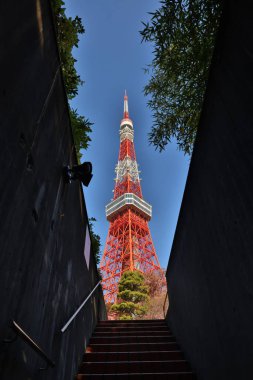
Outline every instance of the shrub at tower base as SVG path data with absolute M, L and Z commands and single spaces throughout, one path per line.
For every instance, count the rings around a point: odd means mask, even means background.
M 140 272 L 136 271 L 127 271 L 123 273 L 123 274 L 119 282 L 118 289 L 119 287 L 119 292 L 117 296 L 117 303 L 111 306 L 111 311 L 115 312 L 120 320 L 131 319 L 135 319 L 140 318 L 145 315 L 148 309 L 147 304 L 149 297 L 149 287 L 145 283 L 145 278 Z

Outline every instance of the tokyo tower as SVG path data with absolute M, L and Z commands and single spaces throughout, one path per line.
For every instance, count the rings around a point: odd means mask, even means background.
M 102 283 L 106 302 L 115 302 L 118 289 L 118 282 L 124 272 L 128 270 L 132 271 L 137 270 L 144 273 L 161 268 L 155 250 L 152 240 L 148 224 L 152 214 L 152 206 L 143 200 L 138 167 L 134 145 L 134 134 L 133 123 L 129 116 L 128 105 L 128 98 L 125 91 L 124 102 L 124 109 L 123 118 L 120 124 L 120 145 L 118 161 L 115 171 L 116 175 L 113 200 L 106 206 L 106 217 L 110 224 L 104 252 L 101 262 L 100 268 L 102 275 Z

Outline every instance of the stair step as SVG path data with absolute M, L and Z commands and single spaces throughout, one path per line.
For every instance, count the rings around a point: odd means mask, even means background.
M 152 319 L 150 320 L 112 320 L 100 321 L 99 320 L 98 325 L 105 324 L 125 324 L 125 323 L 129 324 L 133 324 L 137 323 L 142 324 L 151 324 L 155 323 L 166 324 L 165 320 L 163 319 Z
M 78 374 L 76 378 L 78 380 L 85 380 L 94 379 L 98 380 L 107 379 L 123 380 L 125 379 L 138 380 L 142 379 L 153 380 L 157 380 L 159 377 L 159 380 L 163 380 L 167 379 L 172 380 L 196 380 L 196 376 L 192 372 L 170 373 L 163 372 L 161 373 L 148 373 L 144 372 L 146 373 L 141 373 L 131 374 L 133 373 L 117 374 L 112 373 L 106 374 Z
M 97 328 L 102 329 L 104 328 L 109 329 L 115 328 L 120 329 L 138 329 L 136 330 L 143 329 L 155 329 L 159 327 L 168 328 L 166 325 L 150 325 L 152 324 L 146 325 L 140 324 L 132 325 L 130 326 L 126 324 L 121 324 L 123 325 L 111 325 L 103 326 L 105 325 L 99 326 L 97 326 Z
M 99 327 L 142 327 L 144 326 L 149 327 L 156 326 L 163 327 L 167 327 L 167 324 L 164 322 L 153 321 L 152 323 L 150 322 L 146 324 L 141 321 L 132 321 L 128 322 L 118 321 L 110 321 L 106 322 L 101 322 L 96 326 Z M 131 322 L 133 323 L 130 323 Z
M 164 331 L 170 331 L 170 330 L 167 326 L 157 325 L 133 325 L 129 326 L 121 325 L 111 326 L 107 325 L 109 326 L 97 326 L 95 330 L 96 331 L 147 331 L 151 330 Z
M 127 331 L 126 332 L 148 331 L 152 330 L 159 331 L 170 332 L 170 331 L 167 326 L 156 325 L 152 326 L 141 325 L 137 326 L 130 326 L 126 327 L 120 326 L 113 326 L 109 327 L 105 326 L 99 326 L 94 330 L 95 334 L 97 332 L 121 332 Z
M 124 343 L 118 344 L 120 343 L 108 344 L 90 344 L 87 348 L 86 352 L 126 352 L 126 349 L 128 352 L 139 351 L 171 351 L 180 350 L 180 349 L 177 343 L 173 342 L 168 343 L 166 342 L 160 342 L 156 343 L 152 342 L 153 343 Z
M 93 352 L 84 354 L 83 361 L 93 362 L 114 361 L 132 361 L 136 360 L 140 361 L 151 360 L 155 361 L 172 360 L 180 360 L 184 359 L 182 352 L 178 350 L 179 351 L 144 351 L 122 352 Z
M 176 361 L 141 361 L 143 362 L 135 361 L 97 362 L 83 362 L 80 368 L 79 373 L 83 374 L 98 373 L 102 374 L 111 373 L 136 373 L 149 372 L 153 373 L 166 372 L 182 372 L 190 370 L 189 364 L 184 360 L 180 360 Z
M 103 344 L 120 343 L 118 344 L 125 343 L 149 343 L 170 342 L 175 342 L 176 340 L 174 336 L 163 336 L 159 335 L 143 336 L 138 335 L 134 336 L 121 335 L 123 336 L 108 336 L 104 337 L 98 336 L 93 336 L 90 340 L 90 344 Z
M 159 331 L 154 330 L 150 331 L 106 331 L 108 332 L 100 331 L 95 331 L 93 334 L 94 337 L 104 337 L 131 336 L 164 336 L 169 337 L 174 336 L 168 331 Z

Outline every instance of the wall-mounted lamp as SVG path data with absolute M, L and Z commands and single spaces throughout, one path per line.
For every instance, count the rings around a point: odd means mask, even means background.
M 80 165 L 76 165 L 71 168 L 67 166 L 63 168 L 64 172 L 64 176 L 67 183 L 71 183 L 72 180 L 80 180 L 86 188 L 89 184 L 93 175 L 92 172 L 92 166 L 91 162 L 84 162 L 84 163 Z

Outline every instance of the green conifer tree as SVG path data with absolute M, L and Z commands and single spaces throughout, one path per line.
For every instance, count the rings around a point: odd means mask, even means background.
M 145 281 L 144 277 L 140 272 L 136 271 L 127 271 L 123 273 L 123 274 L 119 282 L 119 292 L 117 296 L 117 303 L 112 306 L 111 310 L 117 313 L 119 319 L 135 319 L 144 315 L 147 311 L 147 303 L 149 299 L 148 292 L 149 294 L 149 286 L 145 285 Z

